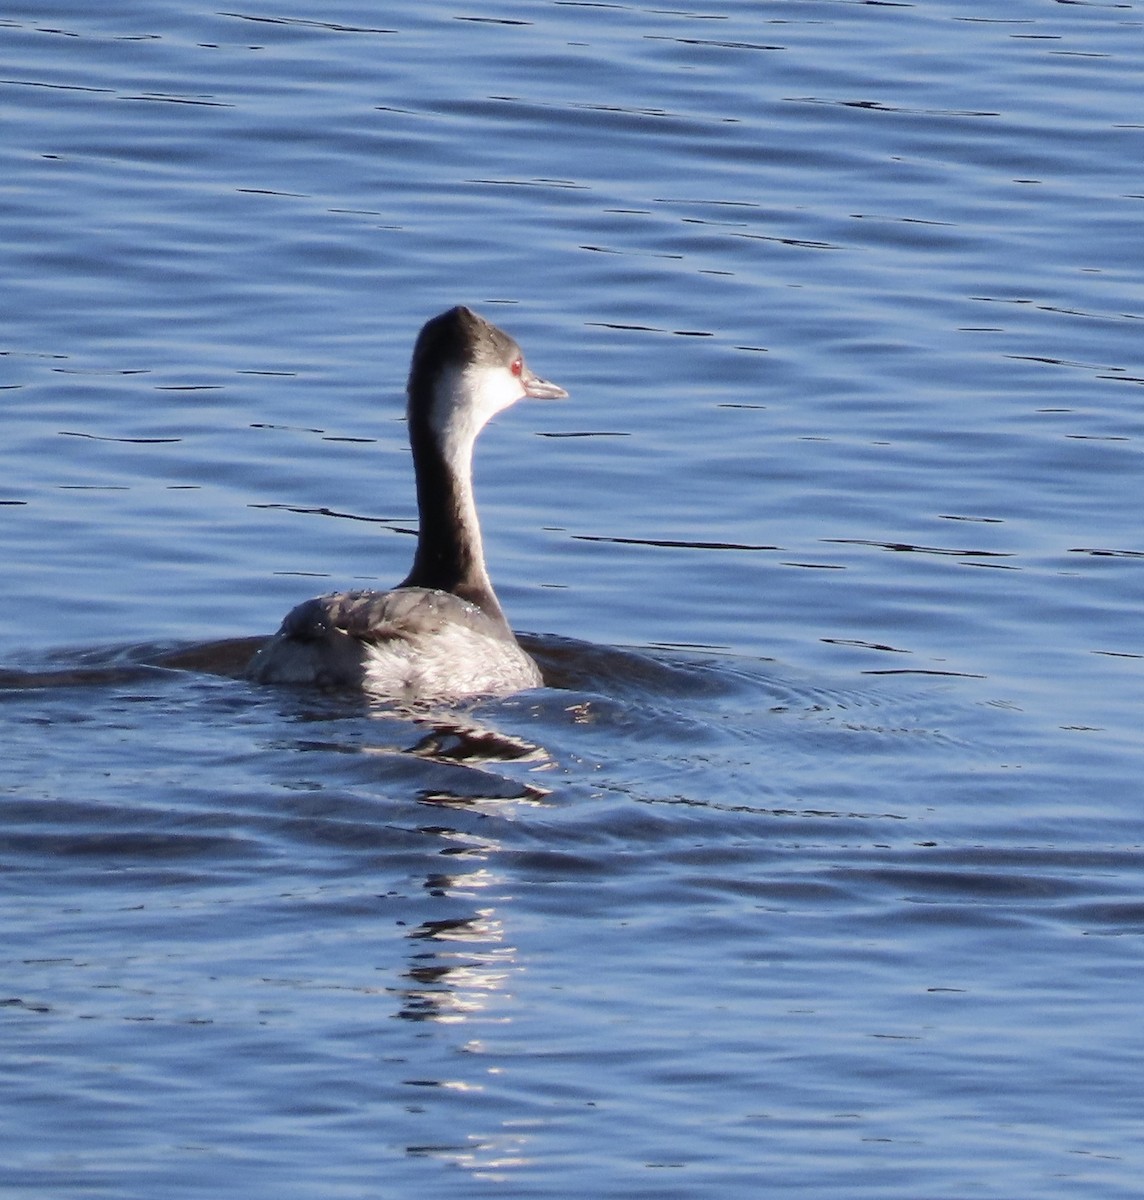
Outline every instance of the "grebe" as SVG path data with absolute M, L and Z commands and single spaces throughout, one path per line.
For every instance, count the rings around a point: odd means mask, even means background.
M 531 372 L 515 339 L 464 306 L 454 308 L 426 322 L 415 341 L 407 387 L 407 415 L 420 521 L 415 559 L 407 578 L 393 590 L 332 593 L 304 602 L 287 615 L 277 633 L 255 655 L 248 670 L 254 681 L 360 688 L 371 696 L 401 702 L 447 702 L 479 695 L 503 695 L 542 684 L 539 668 L 518 643 L 503 614 L 487 572 L 472 485 L 472 457 L 477 434 L 492 417 L 524 397 L 563 398 L 568 392 Z

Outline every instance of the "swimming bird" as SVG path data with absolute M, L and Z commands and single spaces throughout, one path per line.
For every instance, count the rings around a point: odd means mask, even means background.
M 277 633 L 255 654 L 247 673 L 257 682 L 360 688 L 374 698 L 410 703 L 449 702 L 480 695 L 504 695 L 543 683 L 537 664 L 520 646 L 501 609 L 487 571 L 472 484 L 472 456 L 477 435 L 492 417 L 523 398 L 566 398 L 566 390 L 536 375 L 527 365 L 517 341 L 470 309 L 458 306 L 427 321 L 416 338 L 407 385 L 407 421 L 415 475 L 419 518 L 418 540 L 412 568 L 402 583 L 390 591 L 352 591 L 324 595 L 300 604 L 287 615 Z

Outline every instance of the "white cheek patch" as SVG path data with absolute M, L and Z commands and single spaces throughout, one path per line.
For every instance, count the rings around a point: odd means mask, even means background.
M 465 372 L 465 379 L 472 392 L 479 428 L 495 415 L 524 397 L 525 392 L 520 380 L 503 366 L 493 367 L 470 367 Z
M 469 366 L 464 368 L 448 367 L 442 373 L 438 382 L 430 415 L 430 423 L 439 442 L 449 453 L 471 447 L 480 431 L 491 418 L 525 396 L 525 391 L 519 379 L 506 367 Z

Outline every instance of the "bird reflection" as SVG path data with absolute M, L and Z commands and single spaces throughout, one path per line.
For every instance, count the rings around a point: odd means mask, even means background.
M 550 794 L 549 790 L 527 783 L 519 783 L 516 790 L 509 795 L 501 794 L 497 795 L 487 794 L 477 795 L 439 789 L 425 790 L 418 793 L 417 798 L 419 803 L 454 809 L 471 809 L 476 808 L 487 809 L 498 806 L 508 806 L 521 803 L 530 803 L 539 804 Z
M 423 922 L 406 936 L 419 947 L 411 954 L 411 964 L 402 976 L 408 983 L 399 989 L 402 1004 L 397 1016 L 415 1021 L 459 1022 L 486 1008 L 492 995 L 501 992 L 515 963 L 515 948 L 505 943 L 503 924 L 493 909 L 482 909 L 470 916 Z
M 448 719 L 434 722 L 432 730 L 407 750 L 410 754 L 439 761 L 466 762 L 549 762 L 549 755 L 543 748 L 520 736 L 507 734 L 470 720 Z
M 450 717 L 431 720 L 430 729 L 404 751 L 421 759 L 442 764 L 465 767 L 464 788 L 440 787 L 418 791 L 417 798 L 420 803 L 444 808 L 463 809 L 498 807 L 523 803 L 540 804 L 552 790 L 532 782 L 521 781 L 487 768 L 495 764 L 529 764 L 532 770 L 543 770 L 552 766 L 551 757 L 544 748 L 518 735 L 504 733 L 467 717 Z

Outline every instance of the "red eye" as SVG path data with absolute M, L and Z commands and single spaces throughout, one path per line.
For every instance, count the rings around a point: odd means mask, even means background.
M 517 377 L 521 376 L 523 369 L 523 362 L 522 358 L 518 357 L 512 362 L 510 369 L 513 375 Z

